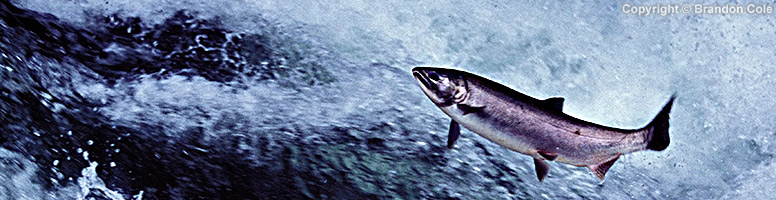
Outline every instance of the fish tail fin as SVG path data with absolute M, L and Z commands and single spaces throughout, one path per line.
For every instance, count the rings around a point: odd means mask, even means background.
M 676 98 L 676 93 L 674 93 L 668 101 L 663 108 L 652 121 L 644 128 L 649 130 L 647 137 L 647 144 L 646 148 L 650 150 L 659 151 L 666 149 L 670 142 L 669 135 L 669 113 Z

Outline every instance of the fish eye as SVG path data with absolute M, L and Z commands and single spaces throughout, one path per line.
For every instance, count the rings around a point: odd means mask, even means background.
M 430 72 L 429 73 L 429 78 L 435 81 L 439 81 L 440 79 L 440 77 L 438 73 L 432 71 Z

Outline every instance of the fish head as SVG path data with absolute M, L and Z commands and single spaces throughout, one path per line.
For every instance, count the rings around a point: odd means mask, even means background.
M 431 101 L 440 106 L 447 106 L 463 102 L 468 96 L 467 82 L 464 74 L 460 71 L 452 69 L 429 67 L 417 67 L 412 69 L 413 75 L 421 88 Z

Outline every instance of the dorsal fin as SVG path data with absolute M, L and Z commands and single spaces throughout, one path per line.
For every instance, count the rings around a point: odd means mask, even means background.
M 619 155 L 618 155 L 608 161 L 604 162 L 600 164 L 592 165 L 588 166 L 588 167 L 599 179 L 604 180 L 604 176 L 619 157 Z
M 565 100 L 563 97 L 554 97 L 543 100 L 543 101 L 545 104 L 558 109 L 560 111 L 562 111 L 563 105 L 563 104 Z

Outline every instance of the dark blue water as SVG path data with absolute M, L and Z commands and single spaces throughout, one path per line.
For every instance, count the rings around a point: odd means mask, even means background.
M 146 80 L 198 80 L 210 83 L 220 92 L 237 93 L 244 91 L 247 85 L 272 81 L 291 91 L 330 83 L 336 79 L 313 58 L 298 54 L 306 49 L 283 51 L 268 36 L 236 33 L 219 27 L 218 22 L 199 19 L 182 9 L 160 24 L 146 25 L 137 17 L 92 16 L 90 24 L 81 26 L 66 23 L 51 15 L 18 8 L 7 2 L 2 6 L 3 56 L 2 118 L 3 122 L 1 141 L 8 157 L 5 163 L 18 170 L 38 169 L 29 174 L 10 173 L 12 179 L 23 179 L 40 191 L 20 194 L 16 189 L 31 186 L 11 184 L 6 187 L 6 198 L 49 198 L 42 192 L 77 185 L 87 192 L 72 195 L 79 198 L 115 198 L 107 192 L 117 192 L 125 197 L 141 192 L 148 199 L 207 198 L 239 199 L 244 198 L 301 198 L 303 194 L 291 192 L 297 183 L 293 170 L 283 158 L 290 150 L 285 147 L 295 142 L 291 139 L 269 143 L 259 131 L 234 132 L 243 124 L 254 123 L 240 116 L 246 113 L 210 113 L 211 108 L 181 107 L 170 104 L 154 111 L 164 114 L 190 112 L 204 121 L 191 123 L 212 123 L 209 130 L 196 126 L 173 130 L 161 121 L 145 121 L 149 111 L 141 111 L 138 121 L 122 123 L 100 109 L 110 104 L 119 104 L 126 94 L 111 94 L 107 96 L 94 96 L 90 93 L 105 90 L 143 91 L 138 87 L 124 88 L 124 84 L 141 84 Z M 82 185 L 90 182 L 79 179 L 84 176 L 105 180 L 105 185 L 95 189 Z M 85 174 L 90 163 L 97 165 L 95 174 Z M 225 132 L 211 141 L 206 137 L 214 132 Z M 252 151 L 261 151 L 272 156 L 264 157 Z M 150 91 L 159 96 L 169 96 L 160 91 Z M 199 88 L 193 88 L 192 95 L 199 95 Z
M 771 15 L 702 15 L 634 16 L 621 12 L 622 3 L 578 4 L 485 1 L 477 2 L 353 2 L 267 1 L 235 2 L 188 1 L 180 3 L 92 1 L 52 2 L 31 0 L 0 3 L 0 154 L 0 199 L 544 199 L 772 198 L 775 130 L 772 95 L 776 68 L 776 27 Z M 534 97 L 565 96 L 564 110 L 574 116 L 606 125 L 627 128 L 640 127 L 652 117 L 672 92 L 680 94 L 671 117 L 671 146 L 663 152 L 640 152 L 621 157 L 601 183 L 587 169 L 553 163 L 549 177 L 542 183 L 537 182 L 530 158 L 502 148 L 466 130 L 452 151 L 445 148 L 448 119 L 419 91 L 407 70 L 417 65 L 452 65 L 489 77 Z

